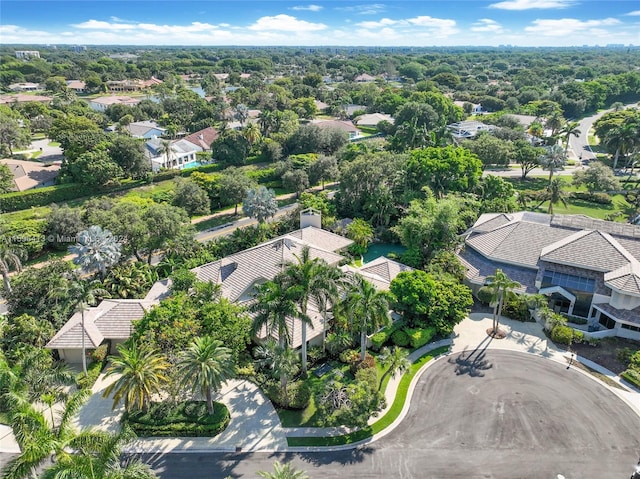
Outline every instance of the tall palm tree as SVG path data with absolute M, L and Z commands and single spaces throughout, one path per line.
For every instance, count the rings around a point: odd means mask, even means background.
M 367 333 L 372 332 L 383 326 L 387 325 L 390 321 L 389 312 L 389 293 L 382 291 L 378 291 L 372 284 L 359 274 L 355 274 L 344 301 L 352 324 L 356 323 L 361 337 L 361 360 L 364 361 L 366 356 Z
M 29 400 L 15 401 L 12 409 L 9 413 L 10 421 L 16 441 L 20 447 L 21 453 L 7 464 L 3 470 L 3 479 L 16 479 L 37 478 L 37 471 L 53 454 L 57 457 L 64 455 L 71 442 L 78 436 L 73 424 L 73 420 L 90 394 L 90 390 L 81 390 L 68 397 L 66 401 L 62 404 L 63 408 L 57 415 L 57 422 L 54 418 L 52 424 L 47 420 L 43 411 L 33 406 Z
M 79 479 L 153 479 L 157 477 L 148 466 L 136 459 L 121 460 L 122 449 L 125 444 L 135 438 L 135 434 L 126 427 L 117 433 L 98 431 L 87 431 L 80 434 L 69 443 L 70 449 L 57 456 L 55 463 L 41 474 L 41 479 L 60 479 L 73 477 Z
M 86 353 L 86 342 L 85 311 L 91 306 L 95 306 L 100 298 L 106 298 L 110 297 L 109 292 L 102 288 L 101 283 L 97 280 L 89 281 L 76 277 L 70 281 L 66 281 L 62 286 L 56 288 L 50 292 L 51 297 L 55 299 L 61 297 L 65 298 L 73 304 L 76 312 L 80 312 L 81 316 L 81 328 L 82 332 L 81 337 L 82 361 L 83 371 L 85 375 L 87 374 Z
M 497 269 L 494 275 L 488 276 L 486 279 L 489 287 L 492 293 L 491 301 L 494 305 L 493 317 L 492 334 L 497 336 L 499 333 L 499 320 L 502 310 L 504 298 L 511 293 L 514 288 L 521 286 L 518 282 L 511 280 L 501 269 Z
M 539 159 L 540 165 L 549 169 L 549 184 L 551 182 L 554 172 L 562 168 L 566 162 L 566 154 L 561 146 L 556 144 L 545 148 L 545 152 Z
M 411 365 L 409 358 L 408 360 L 409 352 L 405 349 L 394 346 L 391 350 L 384 348 L 379 356 L 379 360 L 384 368 L 386 369 L 381 378 L 379 384 L 378 391 L 380 391 L 387 376 L 395 377 L 395 375 L 399 373 L 401 374 L 408 370 Z
M 263 110 L 258 118 L 258 124 L 259 124 L 262 136 L 267 136 L 273 129 L 275 125 L 275 115 L 274 111 L 270 110 Z
M 168 169 L 173 167 L 172 163 L 172 159 L 174 155 L 174 152 L 172 148 L 172 142 L 169 140 L 160 140 L 160 143 L 157 149 L 158 154 L 165 156 L 165 163 Z
M 231 350 L 223 345 L 221 341 L 215 340 L 208 335 L 194 340 L 187 349 L 180 354 L 178 365 L 178 373 L 182 378 L 182 385 L 191 385 L 192 394 L 198 390 L 205 396 L 209 415 L 213 414 L 213 401 L 212 392 L 220 389 L 223 383 L 234 375 L 234 370 Z
M 103 393 L 103 397 L 109 397 L 113 392 L 113 409 L 123 400 L 126 411 L 140 410 L 147 411 L 153 395 L 159 393 L 163 385 L 168 382 L 167 370 L 170 364 L 162 354 L 134 344 L 129 345 L 117 345 L 119 355 L 111 357 L 111 364 L 107 370 L 106 377 L 113 376 L 119 376 L 117 380 L 108 386 Z
M 543 201 L 538 205 L 538 207 L 542 205 L 545 201 L 549 201 L 548 212 L 549 214 L 553 215 L 554 211 L 553 208 L 555 204 L 561 203 L 566 209 L 567 205 L 567 200 L 565 191 L 563 189 L 564 184 L 560 178 L 554 178 L 546 188 Z
M 259 471 L 257 473 L 259 477 L 266 479 L 309 479 L 309 476 L 303 471 L 296 470 L 290 463 L 281 464 L 278 460 L 274 464 L 274 471 L 272 474 L 271 472 Z
M 564 123 L 564 119 L 561 113 L 556 110 L 549 115 L 546 120 L 546 127 L 551 129 L 551 137 L 555 137 L 558 132 L 562 127 Z
M 287 397 L 287 387 L 289 379 L 298 372 L 300 365 L 300 359 L 296 351 L 290 348 L 280 346 L 277 342 L 270 338 L 258 347 L 255 352 L 257 363 L 260 367 L 271 371 L 272 377 L 280 379 L 280 386 L 284 396 Z
M 565 145 L 564 154 L 566 158 L 569 147 L 570 140 L 570 136 L 579 137 L 581 133 L 578 122 L 567 122 L 560 131 L 560 135 L 564 137 Z
M 121 245 L 110 231 L 95 225 L 85 230 L 81 231 L 78 235 L 76 244 L 69 247 L 69 252 L 78 256 L 73 259 L 74 264 L 78 265 L 86 272 L 97 271 L 102 279 L 106 276 L 106 269 L 117 264 L 121 256 Z
M 252 146 L 261 139 L 261 135 L 260 130 L 255 123 L 250 123 L 245 127 L 243 131 L 243 135 L 250 145 Z
M 330 271 L 331 267 L 324 261 L 318 258 L 311 258 L 309 246 L 304 246 L 300 255 L 294 255 L 296 261 L 282 264 L 283 270 L 283 276 L 286 288 L 294 293 L 301 317 L 308 317 L 308 311 L 309 301 L 312 300 L 318 303 L 322 301 L 324 296 L 337 297 L 338 293 L 338 287 Z M 311 321 L 303 321 L 301 326 L 302 346 L 302 366 L 303 374 L 307 373 L 307 323 L 313 328 Z
M 12 269 L 19 273 L 22 269 L 22 265 L 20 256 L 18 251 L 9 247 L 8 245 L 0 243 L 0 274 L 2 274 L 3 281 L 5 290 L 7 295 L 11 294 L 11 287 L 9 274 Z
M 277 277 L 272 281 L 268 281 L 256 287 L 255 302 L 250 306 L 250 310 L 256 314 L 252 323 L 251 334 L 256 337 L 265 327 L 267 337 L 272 337 L 276 332 L 280 347 L 285 348 L 290 346 L 292 338 L 288 318 L 297 318 L 303 321 L 309 321 L 308 317 L 303 319 L 298 310 L 293 292 L 283 284 L 281 277 Z
M 633 150 L 634 146 L 638 146 L 640 143 L 640 125 L 633 122 L 626 122 L 626 121 L 608 131 L 603 141 L 608 147 L 615 147 L 613 168 L 615 171 L 620 155 L 625 156 Z

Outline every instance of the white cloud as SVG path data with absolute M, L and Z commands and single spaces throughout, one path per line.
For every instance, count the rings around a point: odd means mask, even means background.
M 637 11 L 633 11 L 626 14 L 628 16 L 640 16 L 640 10 L 635 10 Z
M 396 20 L 384 18 L 378 21 L 366 21 L 356 24 L 363 29 L 370 30 L 383 29 L 392 26 L 402 28 L 402 32 L 408 36 L 414 33 L 427 32 L 432 35 L 439 36 L 447 36 L 452 35 L 458 32 L 456 25 L 456 21 L 451 19 L 443 19 L 426 16 L 420 16 L 411 18 Z M 379 30 L 378 35 L 383 34 Z
M 476 22 L 474 22 L 470 31 L 479 32 L 502 33 L 504 30 L 502 26 L 494 20 L 485 18 L 484 19 L 480 19 Z
M 259 18 L 254 24 L 248 27 L 250 30 L 257 31 L 276 31 L 299 32 L 304 32 L 324 30 L 328 27 L 321 23 L 315 23 L 299 20 L 295 17 L 283 14 L 280 14 L 275 16 L 267 16 Z
M 310 4 L 311 5 L 303 6 L 304 5 L 291 7 L 291 10 L 300 11 L 308 11 L 317 12 L 323 9 L 323 7 L 318 5 Z
M 575 0 L 509 0 L 507 1 L 503 1 L 489 5 L 489 8 L 508 10 L 518 10 L 541 9 L 563 9 L 575 4 Z
M 525 28 L 526 32 L 544 36 L 569 36 L 576 33 L 589 33 L 598 36 L 606 35 L 609 32 L 601 27 L 618 25 L 622 22 L 614 18 L 607 18 L 600 20 L 588 20 L 584 21 L 571 18 L 566 18 L 562 19 L 539 19 L 534 21 L 532 25 Z
M 373 15 L 381 12 L 386 10 L 386 4 L 372 4 L 358 5 L 343 7 L 336 7 L 336 10 L 351 12 L 362 15 Z
M 109 30 L 127 30 L 131 29 L 135 26 L 131 24 L 116 23 L 112 23 L 105 21 L 91 20 L 77 24 L 71 26 L 81 29 Z

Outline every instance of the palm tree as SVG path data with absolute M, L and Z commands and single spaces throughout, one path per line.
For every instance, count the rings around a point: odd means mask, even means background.
M 52 298 L 56 299 L 59 297 L 68 298 L 68 301 L 72 302 L 76 311 L 81 313 L 81 328 L 82 332 L 81 339 L 82 359 L 83 373 L 87 375 L 85 335 L 86 337 L 85 316 L 85 311 L 91 306 L 95 306 L 100 298 L 106 298 L 110 297 L 109 292 L 103 289 L 99 281 L 88 281 L 78 278 L 66 282 L 61 286 L 52 290 L 50 294 Z
M 555 137 L 558 132 L 562 127 L 564 123 L 564 119 L 561 113 L 556 110 L 551 113 L 547 118 L 546 123 L 546 127 L 551 129 L 551 137 Z
M 287 397 L 287 387 L 289 379 L 297 373 L 300 367 L 300 357 L 296 351 L 288 347 L 283 347 L 271 338 L 256 348 L 256 361 L 259 367 L 265 369 L 270 370 L 272 377 L 280 379 L 280 386 L 284 397 Z
M 492 334 L 494 337 L 498 337 L 500 333 L 499 326 L 499 320 L 502 310 L 504 298 L 515 288 L 521 286 L 518 282 L 511 280 L 501 269 L 497 269 L 494 275 L 488 276 L 486 279 L 489 287 L 492 292 L 491 302 L 494 304 Z
M 243 104 L 238 104 L 235 109 L 234 114 L 234 118 L 241 123 L 242 127 L 243 126 L 247 120 L 249 115 L 249 111 L 247 106 Z
M 411 365 L 411 361 L 408 358 L 409 352 L 405 349 L 394 346 L 393 349 L 384 348 L 378 358 L 382 365 L 386 369 L 380 380 L 378 391 L 380 391 L 387 376 L 395 377 L 396 374 L 401 374 L 408 370 Z
M 79 265 L 85 272 L 98 271 L 101 278 L 105 277 L 107 268 L 117 264 L 120 259 L 121 255 L 120 251 L 121 245 L 109 230 L 104 230 L 99 226 L 94 225 L 83 231 L 78 234 L 77 243 L 68 248 L 69 252 L 78 256 L 73 259 L 74 264 Z
M 615 147 L 613 169 L 616 169 L 619 158 L 621 154 L 624 156 L 633 150 L 634 146 L 640 143 L 640 125 L 630 122 L 623 122 L 623 123 L 613 128 L 607 132 L 603 141 L 608 147 Z
M 152 479 L 157 478 L 149 467 L 136 459 L 121 460 L 122 447 L 136 436 L 127 427 L 116 433 L 97 431 L 91 431 L 83 432 L 69 442 L 70 451 L 65 451 L 56 457 L 56 462 L 39 476 L 43 479 L 59 479 L 73 477 L 80 479 Z
M 273 129 L 275 125 L 275 115 L 274 111 L 270 110 L 263 110 L 260 114 L 258 121 L 261 131 L 262 136 L 267 136 Z
M 563 189 L 564 182 L 559 178 L 554 178 L 551 182 L 546 188 L 543 201 L 538 205 L 538 207 L 542 205 L 545 201 L 549 201 L 548 212 L 549 214 L 553 215 L 553 206 L 561 202 L 566 209 L 567 205 L 567 201 L 566 194 Z
M 311 258 L 309 246 L 304 246 L 300 255 L 294 255 L 296 261 L 282 264 L 285 287 L 294 293 L 301 317 L 308 318 L 308 311 L 309 299 L 319 304 L 325 296 L 336 298 L 338 294 L 338 286 L 330 273 L 331 267 L 324 261 L 317 258 Z M 307 322 L 303 320 L 301 327 L 302 353 L 302 366 L 303 374 L 307 373 Z M 308 320 L 309 325 L 313 328 L 312 322 Z
M 540 165 L 544 167 L 549 169 L 549 183 L 551 183 L 552 177 L 554 172 L 562 168 L 566 162 L 566 154 L 563 150 L 561 146 L 556 144 L 545 148 L 545 152 L 539 159 Z
M 261 135 L 260 130 L 255 123 L 251 123 L 245 127 L 243 131 L 243 135 L 250 145 L 252 146 L 261 139 Z
M 163 385 L 169 381 L 166 374 L 169 364 L 164 356 L 152 350 L 133 344 L 129 346 L 123 345 L 116 346 L 120 355 L 111 357 L 111 364 L 107 370 L 106 377 L 117 375 L 118 379 L 107 387 L 102 396 L 107 397 L 113 393 L 113 409 L 123 400 L 126 411 L 140 410 L 147 411 L 153 395 L 159 393 Z
M 20 447 L 21 453 L 7 464 L 3 471 L 3 479 L 24 479 L 29 477 L 37 478 L 37 471 L 53 454 L 57 457 L 63 456 L 72 441 L 78 436 L 73 426 L 73 420 L 90 394 L 90 390 L 81 390 L 68 397 L 66 401 L 62 404 L 63 408 L 58 414 L 58 422 L 54 419 L 51 425 L 45 417 L 44 412 L 36 408 L 27 400 L 19 400 L 13 403 L 12 409 L 9 413 L 10 421 L 16 441 Z
M 10 295 L 12 290 L 11 287 L 9 274 L 12 269 L 19 273 L 22 269 L 22 265 L 18 250 L 11 249 L 7 244 L 0 244 L 0 274 L 2 274 L 3 281 L 5 290 L 7 295 Z
M 561 130 L 560 135 L 564 137 L 565 143 L 564 155 L 566 157 L 569 147 L 570 137 L 572 136 L 576 137 L 576 138 L 580 136 L 581 132 L 582 131 L 578 128 L 580 123 L 576 122 L 567 122 Z
M 182 385 L 191 385 L 192 394 L 199 390 L 205 396 L 209 415 L 213 414 L 213 403 L 212 392 L 220 389 L 225 381 L 234 376 L 234 370 L 231 350 L 223 346 L 221 341 L 206 336 L 195 339 L 186 350 L 179 355 L 178 373 L 182 378 Z
M 173 166 L 171 163 L 174 153 L 172 147 L 172 142 L 168 140 L 160 140 L 160 143 L 156 151 L 161 155 L 165 155 L 165 165 L 167 165 L 167 168 L 172 168 Z
M 302 318 L 298 310 L 295 300 L 294 292 L 284 285 L 281 277 L 276 277 L 274 281 L 268 281 L 256 287 L 255 302 L 250 306 L 250 310 L 256 314 L 252 324 L 251 334 L 257 337 L 264 327 L 265 328 L 267 337 L 271 337 L 275 334 L 277 334 L 279 345 L 283 348 L 287 348 L 291 343 L 291 333 L 288 318 L 297 318 L 303 321 L 309 321 L 309 318 Z
M 262 471 L 257 472 L 258 476 L 265 479 L 309 479 L 309 476 L 303 471 L 296 470 L 290 463 L 281 464 L 278 460 L 274 464 L 274 471 L 273 473 Z
M 369 282 L 359 274 L 355 274 L 344 301 L 352 323 L 357 322 L 361 338 L 361 360 L 364 361 L 366 357 L 367 332 L 376 330 L 390 322 L 389 311 L 389 294 L 383 291 L 379 291 Z

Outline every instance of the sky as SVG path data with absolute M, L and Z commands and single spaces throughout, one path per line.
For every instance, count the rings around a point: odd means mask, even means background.
M 640 45 L 640 0 L 454 0 L 442 1 L 420 0 L 377 0 L 373 2 L 342 0 L 283 1 L 277 0 L 176 1 L 172 0 L 123 1 L 83 0 L 70 1 L 2 0 L 0 7 L 0 44 L 140 45 L 200 45 L 204 46 L 243 45 L 263 46 L 280 45 L 303 46 L 449 46 L 467 45 L 488 46 L 506 45 L 523 46 L 570 46 L 620 44 Z

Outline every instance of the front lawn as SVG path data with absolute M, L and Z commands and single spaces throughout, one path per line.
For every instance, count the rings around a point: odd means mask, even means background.
M 205 401 L 186 401 L 181 403 L 173 404 L 166 402 L 152 404 L 148 412 L 125 413 L 122 419 L 123 423 L 128 424 L 139 437 L 213 437 L 225 430 L 230 420 L 230 414 L 225 404 L 214 402 L 214 413 L 209 416 Z

